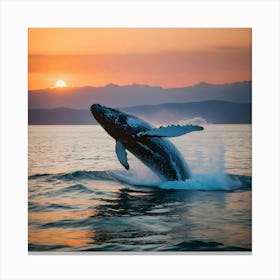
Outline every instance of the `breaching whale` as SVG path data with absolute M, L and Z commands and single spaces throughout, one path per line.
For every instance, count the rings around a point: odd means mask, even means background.
M 158 175 L 161 179 L 171 181 L 179 181 L 189 179 L 191 176 L 191 172 L 186 162 L 183 157 L 177 149 L 166 137 L 174 137 L 182 135 L 189 132 L 203 130 L 203 127 L 195 125 L 183 125 L 185 126 L 173 125 L 164 127 L 156 128 L 145 121 L 135 116 L 119 111 L 115 109 L 106 107 L 99 104 L 93 104 L 91 107 L 91 112 L 96 120 L 105 130 L 108 134 L 116 140 L 116 145 L 115 150 L 119 161 L 128 171 L 129 167 L 126 150 L 129 151 L 147 166 Z

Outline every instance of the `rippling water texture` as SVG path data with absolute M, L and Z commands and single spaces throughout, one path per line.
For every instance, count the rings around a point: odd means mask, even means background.
M 58 251 L 63 252 L 86 251 L 205 251 L 251 251 L 251 125 L 206 125 L 204 131 L 191 133 L 171 140 L 184 156 L 194 174 L 193 178 L 186 182 L 162 182 L 130 153 L 128 159 L 131 169 L 128 173 L 119 163 L 115 154 L 115 141 L 99 126 L 29 126 L 29 190 L 28 195 L 29 217 L 29 251 Z

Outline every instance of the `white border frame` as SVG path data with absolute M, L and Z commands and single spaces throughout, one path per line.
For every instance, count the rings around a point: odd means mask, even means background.
M 166 279 L 280 279 L 279 259 L 279 186 L 279 67 L 279 1 L 268 0 L 186 1 L 105 1 L 52 1 L 0 0 L 1 6 L 1 203 L 1 240 L 0 279 Z M 252 255 L 128 255 L 28 255 L 27 246 L 27 31 L 28 27 L 253 27 L 253 251 Z

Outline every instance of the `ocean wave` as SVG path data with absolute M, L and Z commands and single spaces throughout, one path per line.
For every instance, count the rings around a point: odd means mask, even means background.
M 185 241 L 172 246 L 161 251 L 188 251 L 190 252 L 193 251 L 251 251 L 250 249 L 241 247 L 231 246 L 227 246 L 222 243 L 213 241 L 212 241 L 190 240 L 192 241 Z
M 60 250 L 65 251 L 65 249 L 71 249 L 71 246 L 63 245 L 65 244 L 57 245 L 49 245 L 39 244 L 29 243 L 28 246 L 28 250 L 34 252 L 51 251 L 58 251 Z
M 64 219 L 46 223 L 41 225 L 40 228 L 44 229 L 49 228 L 79 228 L 84 227 L 91 226 L 93 222 L 92 221 L 91 216 L 90 218 L 74 219 Z
M 141 247 L 138 243 L 134 244 L 133 243 L 129 245 L 125 244 L 112 243 L 104 245 L 86 248 L 80 251 L 85 251 L 89 252 L 93 251 L 114 252 L 132 251 L 143 252 L 149 252 L 153 251 L 158 253 L 158 254 L 166 252 L 205 252 L 228 251 L 246 251 L 250 252 L 252 250 L 244 247 L 230 246 L 224 245 L 223 243 L 212 241 L 191 240 L 189 241 L 185 241 L 174 245 L 168 246 L 156 246 L 156 244 L 148 245 Z
M 199 174 L 194 174 L 192 178 L 184 181 L 161 181 L 153 175 L 147 174 L 141 174 L 141 171 L 138 172 L 140 173 L 134 172 L 134 174 L 130 173 L 120 172 L 114 174 L 118 180 L 129 185 L 141 187 L 155 187 L 166 190 L 171 189 L 176 190 L 190 190 L 213 191 L 229 191 L 246 190 L 251 189 L 251 176 L 239 175 L 227 174 L 221 173 Z
M 88 188 L 84 185 L 80 184 L 76 184 L 57 190 L 52 192 L 51 195 L 55 196 L 60 195 L 67 193 L 67 194 L 69 193 L 76 192 L 89 194 L 94 193 L 94 191 Z
M 28 210 L 32 212 L 45 212 L 57 210 L 71 210 L 75 209 L 74 207 L 68 204 L 62 204 L 64 203 L 58 204 L 54 203 L 46 204 L 42 204 L 30 201 L 28 203 Z
M 185 181 L 169 181 L 161 183 L 159 187 L 163 189 L 178 189 L 190 190 L 213 191 L 232 191 L 246 189 L 250 188 L 251 184 L 250 180 L 248 176 L 232 175 L 228 175 L 223 173 L 221 174 L 198 174 L 193 176 L 192 178 Z
M 248 248 L 232 246 L 227 246 L 221 243 L 212 241 L 208 242 L 193 240 L 195 241 L 183 242 L 167 248 L 161 248 L 161 246 L 157 246 L 153 245 L 141 247 L 132 245 L 118 244 L 110 243 L 108 244 L 91 247 L 84 249 L 78 248 L 78 252 L 108 252 L 118 254 L 121 252 L 148 252 L 155 252 L 159 254 L 167 252 L 176 252 L 178 255 L 178 252 L 216 252 L 220 251 L 228 252 L 226 251 L 248 252 L 252 251 Z M 28 250 L 33 252 L 52 251 L 76 251 L 71 247 L 63 244 L 59 245 L 50 245 L 34 244 L 32 243 L 28 245 Z
M 49 174 L 47 173 L 37 174 L 31 175 L 27 178 L 30 180 L 43 178 L 41 179 L 55 179 L 65 181 L 85 180 L 89 179 L 90 180 L 106 180 L 113 181 L 117 180 L 117 178 L 112 171 L 87 171 L 83 170 L 81 171 L 76 171 L 68 173 Z
M 194 174 L 192 178 L 185 181 L 160 181 L 154 174 L 145 174 L 140 170 L 134 171 L 112 170 L 110 171 L 76 171 L 68 173 L 50 174 L 45 173 L 43 174 L 36 174 L 29 176 L 29 180 L 43 179 L 47 181 L 53 180 L 70 181 L 76 182 L 84 180 L 110 181 L 114 181 L 129 185 L 141 187 L 155 187 L 163 189 L 197 190 L 208 191 L 227 191 L 246 190 L 251 188 L 252 177 L 250 176 L 229 174 L 220 173 L 222 174 L 215 173 L 211 174 Z M 94 191 L 81 184 L 76 184 L 57 191 L 58 192 L 69 192 L 76 191 L 86 193 L 91 193 Z

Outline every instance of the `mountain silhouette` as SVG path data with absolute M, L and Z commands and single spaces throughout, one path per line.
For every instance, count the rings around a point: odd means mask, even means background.
M 168 103 L 156 105 L 145 105 L 130 107 L 125 107 L 119 108 L 120 110 L 137 116 L 152 123 L 157 124 L 174 123 L 183 122 L 191 119 L 200 118 L 209 123 L 229 124 L 238 123 L 251 123 L 251 103 L 238 103 L 223 101 L 211 100 L 213 101 L 208 101 L 185 103 Z M 89 109 L 55 108 L 57 109 L 29 109 L 28 120 L 29 125 L 79 125 L 96 124 L 96 123 Z
M 218 100 L 241 103 L 251 103 L 251 96 L 252 86 L 251 81 L 224 84 L 216 84 L 202 83 L 192 86 L 177 88 L 166 88 L 135 84 L 123 86 L 119 86 L 114 84 L 109 84 L 103 87 L 89 87 L 91 86 L 80 87 L 53 88 L 29 91 L 28 98 L 29 109 L 52 109 L 62 107 L 76 109 L 88 109 L 92 103 L 99 103 L 107 106 L 116 107 L 123 107 L 145 105 L 145 104 L 154 105 L 165 103 L 179 103 L 194 102 L 212 100 Z

